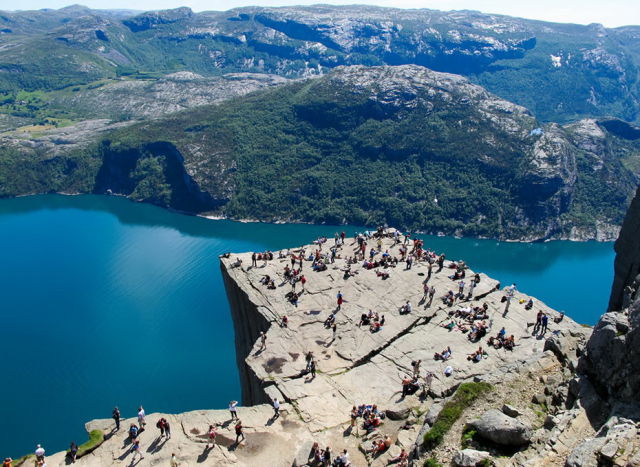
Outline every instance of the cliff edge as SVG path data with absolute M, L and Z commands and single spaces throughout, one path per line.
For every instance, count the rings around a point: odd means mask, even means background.
M 234 424 L 226 410 L 205 410 L 175 415 L 152 414 L 148 418 L 148 428 L 139 435 L 145 458 L 135 464 L 140 466 L 168 463 L 173 452 L 182 465 L 290 466 L 315 464 L 310 456 L 314 443 L 330 448 L 333 457 L 347 449 L 352 466 L 381 466 L 397 460 L 397 465 L 436 465 L 557 466 L 638 465 L 640 453 L 636 425 L 628 404 L 613 406 L 611 396 L 602 393 L 603 380 L 585 366 L 590 361 L 605 361 L 592 347 L 599 337 L 633 359 L 639 306 L 618 314 L 628 318 L 627 332 L 617 326 L 612 340 L 608 326 L 599 324 L 594 333 L 536 299 L 472 270 L 460 260 L 431 264 L 424 258 L 433 252 L 389 230 L 342 242 L 331 240 L 266 254 L 229 254 L 219 259 L 236 329 L 236 348 L 245 405 L 238 408 L 246 439 L 236 443 Z M 125 431 L 135 419 L 123 421 L 124 430 L 114 431 L 110 420 L 91 421 L 87 428 L 104 430 L 107 439 L 101 447 L 77 461 L 78 465 L 119 465 L 132 461 Z M 162 438 L 154 423 L 163 416 L 172 424 L 172 439 Z M 217 444 L 209 449 L 206 444 L 209 424 L 217 427 Z M 50 465 L 64 465 L 64 452 L 46 459 Z M 513 348 L 495 340 L 502 334 L 515 340 Z M 277 417 L 270 403 L 277 397 L 281 409 Z M 537 319 L 544 314 L 549 319 L 545 326 Z M 363 251 L 369 260 L 353 259 Z M 625 373 L 630 385 L 636 384 L 629 373 Z

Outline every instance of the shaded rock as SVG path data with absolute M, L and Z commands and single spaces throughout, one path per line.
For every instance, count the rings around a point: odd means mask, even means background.
M 472 449 L 465 449 L 457 452 L 454 456 L 452 460 L 453 464 L 457 467 L 474 467 L 484 460 L 491 457 L 490 453 L 485 451 L 480 451 Z
M 546 398 L 545 394 L 536 394 L 532 397 L 532 401 L 533 403 L 541 405 L 546 404 Z
M 405 408 L 401 409 L 387 409 L 385 412 L 387 417 L 391 420 L 402 420 L 406 419 L 410 416 L 411 412 L 411 408 Z
M 502 407 L 502 412 L 508 416 L 510 417 L 514 417 L 514 418 L 519 416 L 523 414 L 519 411 L 519 410 L 512 406 L 508 404 L 504 404 Z
M 480 418 L 475 420 L 470 423 L 478 432 L 479 435 L 497 444 L 508 446 L 521 446 L 529 443 L 532 436 L 532 427 L 512 417 L 511 418 L 495 408 L 484 413 Z

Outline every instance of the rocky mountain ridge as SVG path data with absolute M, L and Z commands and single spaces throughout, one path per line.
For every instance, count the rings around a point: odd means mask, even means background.
M 566 126 L 540 123 L 526 108 L 505 101 L 458 75 L 440 73 L 414 65 L 390 67 L 339 67 L 323 77 L 289 83 L 211 106 L 200 106 L 148 122 L 108 124 L 95 132 L 94 140 L 83 135 L 81 144 L 73 144 L 72 136 L 82 125 L 46 131 L 37 136 L 16 132 L 3 134 L 3 146 L 10 164 L 4 170 L 27 175 L 10 178 L 2 186 L 4 195 L 49 191 L 115 193 L 188 212 L 221 215 L 233 218 L 363 224 L 388 223 L 429 232 L 528 240 L 558 238 L 607 240 L 615 237 L 625 207 L 638 179 L 638 142 L 589 118 Z M 127 109 L 140 115 L 176 105 L 188 105 L 279 83 L 279 78 L 257 79 L 263 75 L 236 75 L 207 79 L 214 85 L 201 94 L 192 92 L 204 79 L 184 73 L 161 82 L 119 84 L 76 92 L 86 104 L 109 95 L 114 114 Z M 119 91 L 135 86 L 155 91 L 156 99 L 141 98 L 133 102 L 117 98 Z M 24 178 L 43 167 L 56 172 L 51 177 Z M 171 99 L 177 88 L 188 94 L 183 103 Z M 68 168 L 59 170 L 52 160 Z M 350 174 L 341 168 L 352 166 Z
M 542 22 L 469 11 L 406 10 L 365 6 L 320 6 L 271 8 L 249 7 L 220 12 L 194 13 L 187 8 L 142 13 L 123 18 L 124 14 L 79 8 L 32 12 L 1 12 L 0 17 L 0 83 L 5 90 L 19 87 L 31 89 L 78 84 L 123 73 L 188 71 L 206 75 L 234 72 L 264 72 L 289 77 L 302 77 L 319 74 L 340 65 L 391 65 L 416 64 L 439 71 L 463 74 L 499 96 L 530 108 L 541 120 L 567 121 L 587 116 L 610 115 L 630 121 L 637 121 L 639 113 L 638 71 L 640 34 L 637 26 L 609 29 L 597 24 L 586 26 Z M 34 50 L 41 50 L 54 59 L 44 63 Z M 68 57 L 64 64 L 55 60 L 58 55 Z

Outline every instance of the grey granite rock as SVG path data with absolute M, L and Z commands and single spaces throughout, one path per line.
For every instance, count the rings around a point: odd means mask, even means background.
M 511 418 L 495 408 L 486 412 L 477 419 L 468 424 L 475 428 L 479 435 L 497 444 L 508 446 L 522 446 L 528 444 L 531 440 L 533 431 L 532 427 L 512 417 Z

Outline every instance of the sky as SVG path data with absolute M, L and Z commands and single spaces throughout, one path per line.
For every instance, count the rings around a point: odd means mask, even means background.
M 640 1 L 635 0 L 420 0 L 280 0 L 105 0 L 80 0 L 76 2 L 95 9 L 121 9 L 154 10 L 188 6 L 195 11 L 226 10 L 237 7 L 253 5 L 270 6 L 281 6 L 323 3 L 328 4 L 354 4 L 358 3 L 389 7 L 408 8 L 427 8 L 441 10 L 455 10 L 468 9 L 491 13 L 557 22 L 585 24 L 600 23 L 607 27 L 616 27 L 626 25 L 640 25 Z M 0 9 L 12 10 L 17 9 L 23 10 L 47 8 L 59 8 L 72 4 L 74 0 L 22 0 L 18 2 L 7 0 L 0 0 Z

